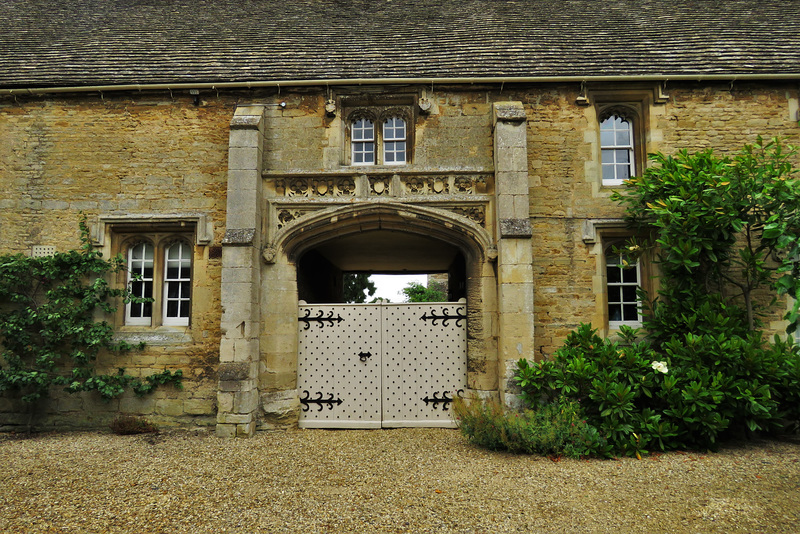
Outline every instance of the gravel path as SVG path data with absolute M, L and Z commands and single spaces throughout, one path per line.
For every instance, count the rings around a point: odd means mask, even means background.
M 400 429 L 373 431 L 337 431 L 309 430 L 259 434 L 251 440 L 223 441 L 208 433 L 173 430 L 157 435 L 121 436 L 98 432 L 41 435 L 28 439 L 0 436 L 0 532 L 129 532 L 133 533 L 378 532 L 562 532 L 667 533 L 800 532 L 800 442 L 747 442 L 715 454 L 673 453 L 636 460 L 561 460 L 487 452 L 469 445 L 457 431 L 440 429 Z

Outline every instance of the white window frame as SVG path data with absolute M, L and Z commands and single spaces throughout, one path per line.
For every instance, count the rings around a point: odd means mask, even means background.
M 188 326 L 191 313 L 192 254 L 191 247 L 183 241 L 176 241 L 165 247 L 163 253 L 164 275 L 164 288 L 162 292 L 162 324 L 170 326 Z M 171 303 L 177 304 L 178 314 L 170 314 Z M 177 265 L 178 271 L 177 276 L 170 276 L 170 268 Z M 177 258 L 171 258 L 169 253 L 174 250 L 178 251 Z M 185 309 L 186 314 L 182 315 L 180 311 Z M 171 296 L 174 291 L 175 295 Z
M 398 105 L 383 106 L 377 105 L 359 105 L 350 109 L 344 116 L 344 140 L 341 164 L 360 167 L 381 166 L 394 167 L 407 165 L 413 160 L 413 114 L 410 106 Z
M 622 186 L 624 181 L 636 175 L 636 162 L 634 146 L 636 133 L 635 121 L 620 113 L 613 112 L 600 121 L 600 137 L 602 184 L 608 186 Z M 627 133 L 628 143 L 619 143 L 619 133 Z M 613 143 L 604 143 L 605 134 L 610 134 L 613 138 Z M 627 155 L 628 162 L 619 162 L 618 157 L 623 154 Z M 606 178 L 606 169 L 612 169 L 614 178 Z M 628 177 L 619 177 L 621 169 L 627 169 Z M 611 127 L 607 127 L 610 123 Z M 619 127 L 623 125 L 627 127 Z
M 386 165 L 404 165 L 407 161 L 407 123 L 404 118 L 397 116 L 393 116 L 386 119 L 383 123 L 382 129 L 383 135 L 382 143 L 383 147 L 383 163 Z M 398 154 L 402 154 L 402 159 L 398 158 Z M 402 130 L 402 135 L 397 132 Z
M 631 264 L 627 267 L 623 267 L 625 259 L 624 254 L 614 253 L 610 247 L 606 252 L 605 283 L 606 308 L 608 315 L 608 325 L 610 329 L 618 328 L 622 325 L 637 327 L 642 326 L 642 310 L 641 303 L 638 297 L 638 291 L 642 286 L 642 275 L 640 262 Z M 625 313 L 626 307 L 636 304 L 636 319 L 625 319 Z M 612 282 L 608 272 L 610 268 L 618 269 L 620 274 L 619 281 Z M 619 306 L 621 320 L 612 320 L 611 306 Z M 634 299 L 626 298 L 624 288 L 634 287 Z M 625 280 L 625 272 L 635 274 L 635 281 Z M 612 300 L 613 288 L 618 288 L 619 300 Z
M 194 278 L 194 248 L 189 236 L 166 233 L 156 233 L 150 234 L 143 232 L 141 236 L 127 239 L 127 248 L 124 252 L 127 267 L 125 279 L 128 289 L 141 282 L 149 285 L 149 292 L 154 302 L 145 304 L 125 303 L 124 325 L 153 327 L 164 326 L 189 326 L 192 308 L 192 289 Z M 151 277 L 142 279 L 135 276 L 145 274 L 145 266 L 137 264 L 143 261 L 134 257 L 136 250 L 143 247 L 150 250 L 149 267 Z M 186 309 L 184 316 L 170 314 L 170 302 L 178 302 L 178 310 Z M 176 262 L 183 266 L 174 277 L 170 272 L 170 269 Z M 169 259 L 169 252 L 178 246 L 178 258 Z M 140 305 L 142 311 L 149 309 L 149 315 L 135 312 Z M 146 285 L 144 290 L 138 293 L 147 294 Z
M 351 125 L 351 160 L 353 165 L 376 165 L 377 153 L 376 147 L 377 143 L 375 133 L 375 123 L 372 119 L 361 117 L 354 120 Z M 368 157 L 372 161 L 367 161 Z
M 127 287 L 133 292 L 135 297 L 152 298 L 154 286 L 155 250 L 152 243 L 145 241 L 139 241 L 130 246 L 127 253 Z M 125 325 L 152 325 L 152 303 L 134 303 L 128 302 L 125 308 Z M 143 258 L 134 258 L 134 254 L 141 249 Z M 145 276 L 149 266 L 150 277 Z

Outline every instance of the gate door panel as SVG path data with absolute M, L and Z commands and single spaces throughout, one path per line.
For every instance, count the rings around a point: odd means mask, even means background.
M 388 304 L 383 307 L 383 427 L 451 427 L 455 426 L 450 414 L 451 401 L 466 385 L 466 304 L 421 303 L 417 304 Z
M 362 428 L 420 426 L 429 427 L 454 427 L 450 412 L 452 399 L 466 386 L 466 304 L 421 303 L 417 304 L 373 304 L 305 305 L 299 307 L 299 330 L 298 385 L 302 409 L 299 424 L 300 428 Z
M 298 385 L 302 409 L 299 424 L 300 428 L 379 428 L 381 424 L 381 402 L 380 305 L 315 305 L 299 307 L 299 350 Z

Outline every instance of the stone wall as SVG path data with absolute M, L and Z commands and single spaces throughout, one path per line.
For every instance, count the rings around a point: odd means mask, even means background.
M 563 86 L 515 95 L 527 104 L 529 137 L 528 150 L 531 193 L 531 222 L 533 230 L 533 259 L 535 283 L 534 312 L 536 320 L 535 343 L 538 358 L 550 355 L 559 347 L 565 336 L 581 322 L 590 322 L 603 333 L 607 333 L 602 296 L 604 271 L 602 242 L 586 242 L 582 231 L 587 220 L 621 218 L 623 211 L 608 199 L 613 189 L 600 186 L 599 154 L 596 111 L 593 106 L 575 105 L 582 92 L 575 86 Z M 669 83 L 665 89 L 666 97 L 662 103 L 650 102 L 647 108 L 646 152 L 673 153 L 684 148 L 691 152 L 709 148 L 722 155 L 737 153 L 745 143 L 753 143 L 759 135 L 767 139 L 778 136 L 793 144 L 800 142 L 798 123 L 798 88 L 791 85 L 770 86 L 744 83 L 703 85 Z M 776 309 L 769 326 L 774 331 L 782 330 L 781 309 Z
M 227 178 L 228 126 L 237 99 L 215 99 L 194 107 L 190 99 L 163 93 L 81 94 L 44 98 L 0 98 L 0 218 L 0 253 L 30 254 L 33 246 L 53 246 L 58 252 L 79 246 L 78 220 L 85 214 L 106 255 L 113 251 L 106 235 L 97 235 L 101 217 L 121 218 L 154 215 L 203 215 L 211 229 L 209 243 L 194 248 L 193 304 L 190 328 L 162 328 L 154 330 L 126 327 L 120 329 L 121 335 L 132 341 L 145 340 L 146 350 L 100 357 L 97 367 L 99 372 L 125 367 L 130 374 L 142 376 L 168 369 L 184 371 L 184 390 L 166 386 L 141 399 L 126 393 L 122 398 L 103 403 L 96 394 L 65 395 L 57 391 L 38 407 L 40 427 L 97 426 L 118 412 L 142 415 L 161 423 L 213 424 L 216 401 L 216 377 L 219 360 L 219 302 L 221 261 L 219 247 L 225 227 L 225 190 Z M 16 403 L 0 398 L 0 427 L 7 428 L 27 422 Z M 119 325 L 122 315 L 106 318 Z
M 173 217 L 202 215 L 210 226 L 208 241 L 195 247 L 194 302 L 190 328 L 141 332 L 125 327 L 120 333 L 149 342 L 144 352 L 100 360 L 100 367 L 126 366 L 132 374 L 146 374 L 167 368 L 184 370 L 186 387 L 182 392 L 166 388 L 143 400 L 126 396 L 105 405 L 91 395 L 57 396 L 42 408 L 51 414 L 46 425 L 93 425 L 118 411 L 149 416 L 164 422 L 214 424 L 218 401 L 222 305 L 222 248 L 228 204 L 229 158 L 237 154 L 229 128 L 238 104 L 260 104 L 264 195 L 279 195 L 277 180 L 287 176 L 343 173 L 345 131 L 340 108 L 334 116 L 326 115 L 325 105 L 333 90 L 306 88 L 204 94 L 199 106 L 186 94 L 162 92 L 87 94 L 0 99 L 0 253 L 30 253 L 34 245 L 51 245 L 60 250 L 78 246 L 77 223 L 82 212 L 98 227 L 102 218 L 153 214 Z M 580 322 L 591 322 L 606 334 L 603 298 L 603 239 L 586 238 L 590 221 L 619 219 L 623 212 L 609 200 L 612 190 L 600 184 L 597 110 L 592 99 L 631 88 L 550 84 L 518 86 L 338 88 L 332 96 L 384 95 L 426 99 L 432 104 L 426 113 L 415 110 L 413 172 L 467 172 L 490 177 L 481 193 L 495 197 L 496 152 L 504 134 L 496 132 L 495 104 L 519 101 L 526 118 L 524 142 L 514 141 L 514 147 L 524 147 L 522 169 L 527 169 L 531 253 L 513 255 L 532 262 L 532 287 L 518 293 L 525 302 L 504 302 L 495 289 L 482 286 L 475 294 L 492 309 L 533 310 L 533 353 L 537 358 L 549 356 Z M 646 152 L 710 148 L 732 154 L 758 135 L 798 141 L 798 90 L 795 85 L 742 83 L 689 83 L 647 84 L 633 87 L 643 95 Z M 298 407 L 292 392 L 296 367 L 290 308 L 296 307 L 295 265 L 288 261 L 260 271 L 261 336 L 248 330 L 249 342 L 260 350 L 257 381 L 260 394 L 285 407 L 283 418 Z M 497 317 L 484 315 L 477 319 L 484 340 L 475 346 L 494 353 L 509 349 L 497 341 Z M 487 361 L 502 368 L 486 370 L 476 382 L 482 390 L 496 388 L 508 371 L 494 355 Z M 12 402 L 0 399 L 0 425 L 20 422 Z M 267 245 L 274 212 L 253 206 Z M 487 231 L 498 240 L 498 214 L 491 203 L 483 214 Z M 479 271 L 484 280 L 495 280 L 490 263 Z M 98 246 L 111 253 L 112 245 L 98 233 Z M 283 337 L 270 335 L 271 327 L 280 328 Z M 770 327 L 781 329 L 777 313 Z M 515 163 L 502 172 L 520 172 Z

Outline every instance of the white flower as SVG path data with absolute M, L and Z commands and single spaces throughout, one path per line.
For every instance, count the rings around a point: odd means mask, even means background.
M 668 373 L 668 370 L 666 362 L 660 361 L 656 361 L 652 362 L 651 367 L 655 370 L 665 374 Z

